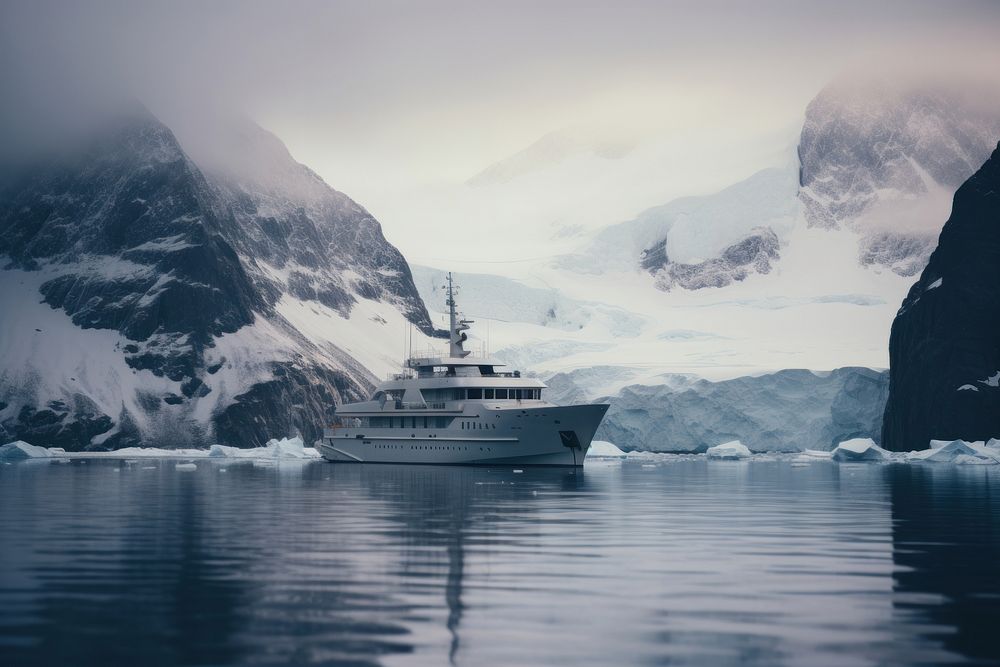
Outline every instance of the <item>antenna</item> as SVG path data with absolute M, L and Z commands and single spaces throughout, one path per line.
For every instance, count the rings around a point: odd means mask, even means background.
M 472 322 L 471 320 L 459 319 L 455 300 L 454 296 L 456 288 L 453 282 L 452 272 L 448 272 L 447 279 L 448 283 L 447 288 L 447 304 L 449 308 L 450 342 L 449 351 L 450 357 L 455 357 L 462 358 L 467 356 L 470 352 L 463 349 L 463 344 L 468 338 L 465 332 L 469 327 Z

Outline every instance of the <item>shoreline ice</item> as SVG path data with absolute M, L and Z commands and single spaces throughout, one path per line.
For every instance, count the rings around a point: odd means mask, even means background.
M 904 452 L 889 452 L 868 438 L 859 438 L 842 442 L 829 451 L 807 449 L 800 451 L 753 452 L 737 440 L 713 446 L 703 453 L 681 452 L 624 451 L 608 441 L 593 441 L 586 460 L 606 460 L 645 464 L 703 460 L 716 461 L 737 460 L 761 462 L 766 461 L 787 461 L 800 465 L 823 462 L 848 463 L 990 465 L 1000 464 L 1000 439 L 993 438 L 988 441 L 931 440 L 927 449 Z M 321 460 L 319 452 L 313 447 L 306 447 L 300 437 L 269 440 L 266 446 L 246 449 L 216 444 L 206 449 L 169 449 L 132 447 L 102 452 L 70 452 L 58 447 L 47 448 L 22 441 L 16 441 L 0 446 L 0 463 L 7 465 L 23 461 L 82 459 L 158 459 L 183 461 L 200 460 L 312 461 Z
M 64 459 L 175 459 L 179 460 L 202 459 L 224 460 L 229 459 L 258 460 L 303 461 L 321 459 L 320 454 L 315 448 L 305 447 L 301 437 L 271 439 L 265 446 L 246 449 L 220 445 L 214 445 L 206 449 L 196 449 L 192 448 L 172 449 L 131 447 L 108 451 L 92 452 L 68 452 L 61 448 L 47 448 L 30 444 L 23 441 L 16 441 L 0 446 L 0 462 L 8 463 L 27 460 Z

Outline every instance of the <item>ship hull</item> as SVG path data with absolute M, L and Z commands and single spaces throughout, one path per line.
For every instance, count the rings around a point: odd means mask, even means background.
M 327 461 L 341 463 L 394 463 L 448 465 L 581 466 L 600 422 L 608 407 L 604 404 L 493 409 L 483 405 L 459 417 L 448 429 L 339 429 L 326 432 L 316 448 Z

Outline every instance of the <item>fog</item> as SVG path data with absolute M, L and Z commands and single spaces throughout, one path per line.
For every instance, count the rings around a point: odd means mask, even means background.
M 756 147 L 778 135 L 791 137 L 807 103 L 826 82 L 844 71 L 876 71 L 888 65 L 918 76 L 927 71 L 995 72 L 1000 64 L 1000 4 L 988 2 L 801 3 L 770 1 L 753 3 L 685 2 L 580 3 L 242 2 L 5 2 L 0 10 L 0 77 L 5 99 L 0 130 L 8 152 L 53 135 L 53 127 L 74 125 L 125 100 L 137 100 L 166 120 L 216 108 L 242 112 L 281 138 L 297 158 L 381 217 L 390 236 L 419 251 L 420 240 L 404 231 L 421 221 L 401 219 L 426 190 L 461 184 L 552 132 L 568 132 L 628 150 L 668 139 L 693 154 L 701 137 L 720 136 L 748 157 Z M 663 195 L 711 190 L 715 181 L 691 167 L 691 182 L 665 171 L 676 182 Z M 770 158 L 747 157 L 739 168 L 719 164 L 720 181 Z M 726 152 L 721 144 L 705 151 L 704 171 Z M 676 147 L 678 165 L 695 159 Z

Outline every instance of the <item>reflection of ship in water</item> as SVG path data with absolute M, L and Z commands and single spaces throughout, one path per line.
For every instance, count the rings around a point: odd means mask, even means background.
M 505 524 L 509 521 L 516 522 L 523 528 L 525 517 L 538 507 L 538 493 L 576 491 L 586 488 L 583 471 L 552 468 L 527 469 L 523 474 L 469 467 L 387 466 L 344 466 L 337 469 L 337 479 L 343 483 L 352 478 L 375 500 L 385 502 L 385 516 L 396 527 L 388 534 L 401 542 L 402 552 L 401 572 L 407 580 L 429 577 L 441 582 L 447 609 L 446 627 L 450 636 L 448 658 L 453 663 L 461 646 L 460 626 L 465 608 L 463 593 L 470 543 L 472 549 L 488 551 L 506 538 Z
M 989 664 L 1000 664 L 1000 644 L 996 636 L 1000 607 L 1000 502 L 995 473 L 985 469 L 993 466 L 957 466 L 943 465 L 892 466 L 886 470 L 891 488 L 893 526 L 892 531 L 894 560 L 897 570 L 894 575 L 894 606 L 897 613 L 910 616 L 924 627 L 925 636 L 936 641 L 949 652 Z

